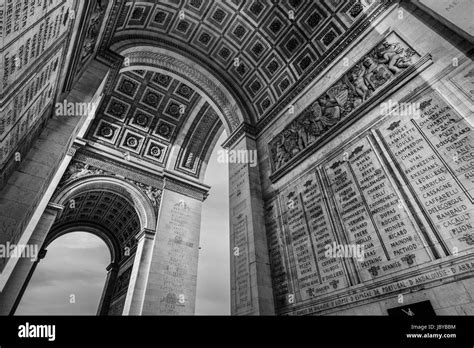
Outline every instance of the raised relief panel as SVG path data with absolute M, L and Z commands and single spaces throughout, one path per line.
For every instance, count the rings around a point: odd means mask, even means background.
M 347 72 L 288 125 L 283 131 L 270 141 L 269 148 L 273 177 L 279 174 L 284 167 L 290 166 L 319 147 L 346 127 L 361 117 L 361 112 L 379 96 L 398 84 L 401 79 L 410 75 L 414 72 L 417 62 L 421 61 L 421 55 L 394 32 L 388 35 L 353 66 Z
M 419 103 L 421 111 L 419 117 L 391 115 L 377 128 L 377 132 L 395 164 L 401 173 L 408 188 L 413 194 L 417 202 L 430 224 L 431 229 L 435 231 L 438 239 L 446 254 L 454 254 L 474 247 L 474 230 L 473 226 L 474 216 L 473 198 L 474 194 L 474 147 L 474 137 L 471 125 L 448 104 L 436 91 L 428 89 L 410 103 Z

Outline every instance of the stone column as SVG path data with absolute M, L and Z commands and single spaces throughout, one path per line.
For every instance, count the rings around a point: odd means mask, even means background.
M 41 254 L 40 252 L 46 237 L 58 214 L 62 211 L 63 207 L 50 203 L 43 213 L 35 229 L 26 246 L 30 250 L 34 250 L 38 253 L 35 258 L 27 257 L 20 257 L 17 262 L 0 296 L 0 315 L 13 315 L 18 305 L 32 275 L 35 268 L 45 251 Z
M 232 154 L 237 154 L 236 158 L 241 158 L 242 154 L 246 154 L 251 163 L 229 163 L 230 219 L 231 286 L 231 315 L 274 315 L 274 305 L 264 219 L 264 214 L 259 167 L 258 165 L 255 139 L 244 131 L 242 136 L 230 146 L 227 143 L 230 159 Z
M 157 227 L 157 231 L 142 313 L 144 315 L 193 315 L 195 311 L 195 302 L 196 296 L 200 230 L 201 224 L 202 201 L 206 197 L 208 189 L 198 184 L 192 184 L 183 179 L 178 180 L 165 176 L 164 188 Z
M 107 278 L 104 287 L 103 293 L 100 302 L 97 314 L 103 316 L 107 315 L 110 308 L 111 299 L 112 297 L 116 282 L 119 269 L 119 265 L 113 261 L 106 269 L 108 273 L 107 274 Z
M 55 116 L 48 121 L 39 138 L 35 140 L 29 152 L 20 156 L 19 166 L 9 177 L 7 182 L 0 182 L 0 236 L 0 243 L 9 242 L 19 244 L 27 244 L 33 233 L 35 228 L 73 156 L 75 149 L 73 141 L 78 133 L 83 134 L 89 122 L 88 117 L 69 117 Z M 108 73 L 108 67 L 98 62 L 93 61 L 78 82 L 67 98 L 68 102 L 82 102 L 87 103 L 93 101 L 99 102 L 104 84 L 104 79 Z M 8 280 L 12 275 L 17 260 L 3 259 L 0 262 L 0 297 L 4 296 L 4 288 Z
M 137 247 L 133 266 L 124 307 L 123 315 L 141 315 L 147 282 L 150 269 L 150 265 L 153 252 L 153 248 L 155 236 L 155 231 L 144 229 L 137 237 Z

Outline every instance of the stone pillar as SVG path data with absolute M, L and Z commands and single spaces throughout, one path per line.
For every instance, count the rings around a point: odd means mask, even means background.
M 27 155 L 23 154 L 20 158 L 21 161 L 16 171 L 10 175 L 8 180 L 0 189 L 0 244 L 7 243 L 26 244 L 33 234 L 35 228 L 66 169 L 75 151 L 71 146 L 77 134 L 82 135 L 90 121 L 89 117 L 69 117 L 55 116 L 48 121 L 39 138 L 35 140 Z M 104 80 L 108 73 L 108 67 L 98 62 L 93 61 L 67 98 L 67 102 L 84 102 L 99 101 L 104 85 Z M 3 297 L 4 289 L 16 266 L 16 260 L 0 259 L 0 297 Z
M 191 184 L 184 180 L 176 180 L 170 177 L 165 177 L 164 187 L 152 257 L 143 307 L 141 315 L 193 315 L 195 311 L 200 230 L 201 222 L 202 201 L 206 197 L 208 189 L 198 184 Z
M 231 291 L 231 315 L 274 315 L 274 305 L 264 219 L 264 214 L 259 167 L 256 154 L 256 141 L 252 136 L 245 133 L 229 147 L 229 159 L 232 153 L 239 154 L 247 153 L 247 158 L 254 161 L 250 163 L 229 163 L 230 219 Z
M 137 247 L 133 266 L 124 307 L 123 315 L 141 315 L 150 267 L 151 260 L 153 252 L 153 247 L 155 235 L 155 231 L 144 229 L 137 237 Z
M 104 287 L 103 293 L 100 302 L 98 310 L 97 315 L 106 316 L 108 313 L 110 306 L 111 300 L 115 286 L 119 269 L 119 265 L 113 261 L 106 269 L 108 273 L 107 274 L 107 278 Z
M 63 207 L 50 203 L 43 213 L 34 231 L 27 244 L 27 248 L 38 253 L 36 258 L 26 257 L 20 257 L 17 262 L 0 296 L 0 315 L 13 315 L 19 303 L 37 264 L 43 255 L 40 252 L 46 237 L 58 214 L 62 211 Z

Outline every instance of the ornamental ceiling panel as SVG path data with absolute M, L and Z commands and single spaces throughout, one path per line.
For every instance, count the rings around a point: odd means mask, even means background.
M 98 110 L 97 115 L 86 136 L 89 139 L 100 144 L 105 145 L 160 166 L 164 166 L 171 146 L 177 135 L 180 128 L 187 119 L 201 99 L 200 95 L 190 86 L 167 75 L 145 70 L 136 70 L 123 73 L 119 75 L 111 93 L 105 96 Z
M 55 226 L 73 222 L 87 222 L 97 224 L 115 236 L 123 248 L 127 246 L 131 249 L 136 245 L 136 241 L 135 237 L 140 230 L 140 223 L 138 215 L 132 206 L 123 198 L 113 193 L 104 191 L 90 191 L 73 196 L 69 201 L 59 219 L 55 222 Z
M 158 47 L 162 44 L 179 49 L 190 57 L 198 58 L 210 66 L 231 86 L 239 86 L 237 92 L 247 106 L 252 110 L 259 120 L 273 110 L 279 100 L 288 95 L 338 46 L 348 39 L 349 35 L 364 19 L 382 6 L 383 1 L 367 0 L 323 0 L 319 1 L 287 0 L 282 1 L 256 0 L 241 1 L 235 0 L 222 1 L 200 0 L 169 0 L 167 1 L 125 1 L 115 25 L 114 37 L 109 38 L 109 45 L 127 38 L 134 38 L 142 35 L 156 38 Z

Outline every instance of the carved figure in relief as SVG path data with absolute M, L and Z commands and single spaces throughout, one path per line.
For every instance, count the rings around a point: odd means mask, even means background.
M 287 152 L 291 155 L 295 154 L 295 153 L 299 152 L 298 142 L 297 139 L 297 135 L 295 132 L 295 127 L 293 122 L 288 129 L 287 129 L 283 132 L 284 142 L 284 146 Z
M 69 172 L 70 174 L 69 179 L 73 180 L 89 174 L 92 174 L 92 170 L 89 167 L 89 165 L 81 163 L 76 163 L 70 167 Z
M 308 136 L 304 121 L 304 118 L 297 120 L 295 125 L 296 127 L 296 131 L 298 138 L 298 144 L 299 150 L 303 150 L 307 146 L 308 142 Z
M 389 69 L 385 65 L 377 63 L 372 57 L 366 56 L 363 61 L 363 66 L 365 67 L 366 71 L 364 75 L 365 82 L 369 86 L 374 90 L 378 89 L 379 87 L 383 85 L 393 77 L 393 76 Z
M 375 52 L 378 58 L 379 63 L 387 64 L 389 70 L 395 75 L 399 73 L 401 69 L 409 67 L 411 64 L 411 55 L 404 56 L 404 49 L 397 43 L 389 43 L 385 41 L 376 48 Z
M 316 113 L 319 113 L 319 118 L 323 124 L 324 130 L 336 124 L 340 120 L 341 116 L 341 108 L 336 98 L 327 93 L 321 97 L 318 102 L 319 102 L 320 109 L 315 108 Z
M 311 143 L 315 140 L 318 134 L 315 134 L 314 124 L 312 120 L 312 118 L 313 112 L 311 108 L 310 110 L 305 117 L 301 119 L 300 124 L 300 125 L 303 129 L 305 132 L 307 139 L 307 145 L 305 145 L 305 147 Z
M 284 140 L 282 139 L 277 141 L 275 147 L 271 150 L 274 150 L 273 157 L 274 155 L 276 168 L 278 168 L 284 164 L 289 158 L 290 157 L 284 146 Z
M 365 100 L 371 96 L 371 92 L 367 85 L 364 77 L 366 70 L 362 64 L 357 64 L 346 76 L 346 83 L 351 90 L 355 93 L 355 97 L 353 101 L 353 107 L 355 108 L 362 104 Z
M 60 183 L 58 189 L 62 187 L 66 181 L 73 180 L 89 175 L 105 175 L 111 173 L 107 173 L 101 169 L 93 167 L 88 164 L 83 163 L 79 162 L 74 162 L 69 166 Z
M 323 134 L 325 128 L 323 124 L 320 119 L 318 119 L 317 115 L 317 110 L 321 110 L 318 102 L 316 102 L 311 108 L 312 112 L 310 120 L 311 122 L 309 128 L 310 133 L 316 138 Z
M 307 147 L 337 124 L 342 119 L 349 115 L 357 108 L 364 103 L 380 88 L 386 84 L 402 71 L 412 65 L 412 59 L 417 53 L 411 48 L 400 42 L 388 38 L 370 51 L 341 78 L 298 117 L 278 136 L 279 140 L 273 141 L 271 147 L 272 160 L 277 170 L 298 153 Z
M 134 184 L 143 191 L 150 200 L 155 207 L 159 205 L 159 200 L 161 196 L 161 192 L 159 189 L 153 188 L 154 187 L 138 182 L 131 181 L 128 181 Z

